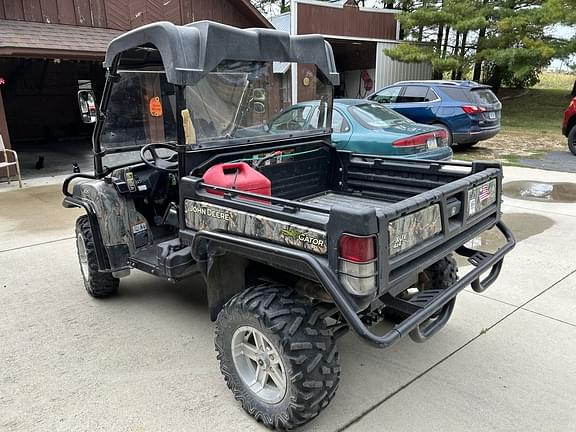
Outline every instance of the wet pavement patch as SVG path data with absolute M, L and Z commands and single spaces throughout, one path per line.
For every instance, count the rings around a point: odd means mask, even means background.
M 502 218 L 503 222 L 508 226 L 513 233 L 518 243 L 523 241 L 533 236 L 540 234 L 553 226 L 555 222 L 550 218 L 544 216 L 531 213 L 505 213 Z M 469 241 L 466 246 L 470 248 L 487 252 L 495 252 L 497 249 L 505 244 L 505 238 L 498 229 L 494 228 L 485 232 L 479 236 Z M 455 256 L 458 264 L 461 267 L 466 265 L 470 265 L 466 258 L 456 254 Z
M 576 183 L 552 183 L 544 182 L 522 181 L 514 181 L 504 184 L 503 188 L 503 192 L 506 197 L 532 201 L 548 202 L 569 203 L 576 203 Z

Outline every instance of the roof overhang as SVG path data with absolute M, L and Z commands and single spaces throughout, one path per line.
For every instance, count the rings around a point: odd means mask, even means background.
M 117 30 L 77 26 L 6 20 L 0 20 L 0 57 L 51 58 L 85 60 L 102 60 L 105 56 L 106 49 L 111 40 L 123 33 Z

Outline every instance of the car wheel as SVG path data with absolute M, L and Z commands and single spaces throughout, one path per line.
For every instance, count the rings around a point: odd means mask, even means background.
M 447 145 L 450 147 L 452 147 L 453 143 L 453 138 L 451 130 L 445 125 L 440 123 L 436 123 L 432 125 L 443 129 L 447 132 Z
M 575 155 L 576 155 L 576 126 L 573 126 L 568 135 L 568 146 L 571 152 Z
M 79 262 L 84 283 L 86 290 L 92 297 L 99 298 L 109 297 L 117 292 L 119 284 L 119 279 L 112 276 L 111 273 L 100 272 L 99 269 L 96 254 L 96 249 L 90 224 L 87 215 L 78 217 L 76 224 L 76 242 Z
M 217 319 L 215 344 L 221 371 L 230 390 L 248 413 L 267 427 L 284 430 L 300 426 L 317 416 L 329 403 L 334 396 L 339 383 L 340 369 L 334 336 L 327 328 L 320 311 L 304 298 L 298 295 L 291 287 L 274 283 L 268 283 L 249 288 L 230 299 L 220 312 Z

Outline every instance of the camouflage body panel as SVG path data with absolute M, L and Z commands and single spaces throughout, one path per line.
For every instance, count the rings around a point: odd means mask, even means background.
M 133 200 L 127 199 L 118 193 L 114 186 L 99 180 L 91 180 L 74 184 L 73 196 L 78 198 L 85 202 L 90 203 L 97 217 L 103 243 L 106 247 L 127 244 L 131 254 L 135 252 L 136 248 L 134 238 L 136 234 L 141 238 L 145 238 L 144 243 L 149 245 L 153 242 L 152 234 L 145 217 L 136 210 Z
M 259 215 L 248 213 L 233 209 L 191 200 L 185 200 L 185 221 L 187 227 L 196 230 L 221 231 L 239 234 L 249 237 L 265 240 L 322 255 L 327 254 L 327 241 L 325 232 L 311 228 L 282 221 Z
M 472 215 L 481 211 L 495 203 L 496 199 L 496 192 L 497 184 L 496 179 L 493 179 L 469 190 L 468 191 L 468 215 Z
M 442 230 L 441 213 L 439 204 L 435 204 L 431 206 L 389 222 L 388 226 L 389 242 L 389 255 L 392 256 L 405 251 L 440 233 Z

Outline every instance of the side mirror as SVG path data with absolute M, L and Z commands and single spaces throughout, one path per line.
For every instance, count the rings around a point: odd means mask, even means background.
M 81 114 L 81 118 L 83 122 L 88 124 L 95 123 L 97 119 L 97 111 L 95 98 L 93 90 L 80 90 L 78 93 L 78 101 L 80 109 Z

